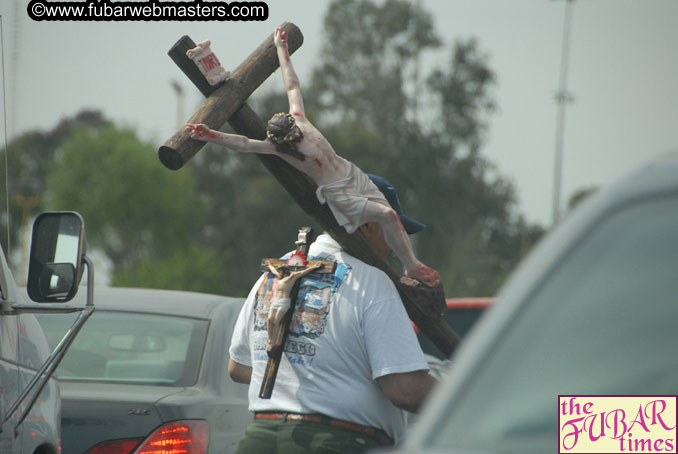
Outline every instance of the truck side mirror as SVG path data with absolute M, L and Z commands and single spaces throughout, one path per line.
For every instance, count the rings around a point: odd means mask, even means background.
M 40 302 L 66 302 L 71 300 L 77 292 L 83 269 L 83 258 L 85 251 L 84 221 L 78 213 L 72 212 L 47 212 L 39 215 L 34 222 L 33 229 L 28 276 L 27 288 L 28 294 L 33 301 Z

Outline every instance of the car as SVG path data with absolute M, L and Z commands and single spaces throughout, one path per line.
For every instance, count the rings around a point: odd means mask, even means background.
M 21 299 L 0 247 L 0 310 L 0 423 L 0 453 L 32 453 L 60 454 L 59 433 L 61 403 L 58 385 L 53 377 L 47 379 L 32 409 L 28 410 L 26 399 L 12 411 L 19 398 L 50 356 L 50 352 L 45 335 L 33 314 L 20 312 L 13 308 Z M 21 418 L 25 411 L 30 411 L 22 423 Z M 36 381 L 33 386 L 36 392 L 39 385 Z
M 510 453 L 534 453 L 559 452 L 559 396 L 674 396 L 678 394 L 678 363 L 675 359 L 678 328 L 678 152 L 672 152 L 649 164 L 585 201 L 539 243 L 503 286 L 494 303 L 452 359 L 441 383 L 395 453 Z M 643 430 L 637 426 L 632 435 L 642 438 Z M 620 449 L 619 440 L 614 440 L 613 449 Z
M 63 452 L 69 454 L 129 454 L 160 453 L 213 454 L 234 452 L 252 416 L 248 411 L 247 386 L 235 383 L 227 376 L 228 348 L 234 323 L 245 299 L 178 291 L 97 287 L 94 291 L 96 310 L 75 340 L 57 370 L 63 403 L 62 430 Z M 45 314 L 37 316 L 50 342 L 56 342 L 72 323 L 72 318 L 66 315 Z M 182 450 L 160 450 L 161 446 L 179 446 Z
M 464 339 L 481 316 L 492 303 L 493 299 L 489 297 L 466 297 L 462 298 L 446 298 L 447 312 L 443 315 L 443 320 L 450 325 L 450 326 L 461 339 Z M 417 326 L 413 324 L 419 342 L 423 352 L 429 358 L 433 357 L 439 360 L 447 360 L 446 356 L 438 349 L 428 337 L 421 333 Z

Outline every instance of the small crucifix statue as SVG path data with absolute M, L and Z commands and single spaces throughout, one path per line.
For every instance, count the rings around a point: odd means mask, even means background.
M 310 273 L 323 266 L 322 263 L 316 262 L 311 264 L 297 271 L 291 271 L 290 267 L 286 265 L 275 267 L 268 259 L 266 263 L 270 271 L 275 277 L 273 285 L 273 300 L 270 306 L 267 320 L 268 340 L 267 351 L 270 357 L 276 349 L 283 347 L 283 340 L 285 327 L 283 321 L 291 306 L 291 299 L 293 295 L 293 289 L 298 279 Z
M 311 273 L 334 273 L 336 265 L 334 261 L 306 260 L 306 254 L 313 234 L 311 227 L 305 227 L 299 230 L 298 239 L 295 243 L 298 249 L 286 260 L 274 259 L 263 259 L 262 271 L 270 272 L 275 278 L 273 284 L 273 299 L 269 309 L 267 321 L 268 340 L 267 349 L 268 361 L 261 387 L 259 397 L 266 399 L 270 398 L 292 319 L 299 289 L 300 279 Z

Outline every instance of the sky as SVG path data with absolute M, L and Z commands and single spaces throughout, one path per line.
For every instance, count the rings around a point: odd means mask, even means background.
M 1 0 L 0 5 L 2 20 L 4 130 L 0 130 L 2 142 L 31 129 L 50 130 L 63 118 L 86 108 L 98 109 L 118 124 L 135 127 L 141 137 L 160 145 L 174 134 L 181 118 L 187 120 L 203 100 L 166 53 L 183 34 L 197 42 L 210 38 L 213 50 L 226 68 L 235 68 L 283 21 L 295 22 L 304 35 L 304 44 L 292 57 L 303 86 L 310 74 L 324 37 L 323 18 L 329 3 L 325 0 L 269 0 L 269 17 L 266 21 L 190 22 L 70 22 L 33 21 L 27 14 L 28 0 Z M 678 0 L 576 0 L 572 4 L 567 83 L 573 101 L 565 107 L 561 206 L 577 189 L 606 186 L 654 157 L 678 148 Z M 433 14 L 436 28 L 447 48 L 423 56 L 424 73 L 446 59 L 455 40 L 475 37 L 498 79 L 492 91 L 499 109 L 488 118 L 489 129 L 481 154 L 496 166 L 496 172 L 515 185 L 519 212 L 530 222 L 551 225 L 553 208 L 554 160 L 557 141 L 557 104 L 554 97 L 559 92 L 566 0 L 417 0 Z M 282 89 L 279 71 L 260 90 Z M 183 87 L 181 115 L 174 81 Z

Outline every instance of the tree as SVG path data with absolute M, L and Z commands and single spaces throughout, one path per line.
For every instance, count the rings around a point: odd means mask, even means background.
M 214 276 L 214 270 L 221 270 L 220 262 L 203 247 L 199 247 L 198 239 L 204 224 L 205 206 L 198 195 L 193 175 L 189 172 L 170 173 L 159 164 L 154 144 L 142 142 L 131 129 L 110 125 L 102 129 L 87 128 L 76 131 L 64 144 L 52 162 L 48 172 L 45 205 L 51 209 L 79 211 L 86 221 L 88 240 L 92 246 L 104 252 L 114 265 L 114 283 L 130 285 L 177 288 L 178 275 L 184 275 L 183 283 L 202 275 L 201 284 L 190 287 L 209 291 L 204 276 L 212 276 L 211 288 L 225 290 L 222 276 Z
M 425 51 L 437 48 L 442 43 L 434 30 L 432 16 L 413 2 L 398 0 L 388 0 L 380 5 L 368 0 L 334 0 L 330 5 L 324 20 L 325 39 L 322 48 L 319 65 L 313 72 L 312 85 L 322 112 L 326 114 L 320 121 L 337 116 L 358 123 L 396 141 L 400 138 L 401 126 L 416 104 L 406 92 L 406 83 L 419 71 L 417 55 Z
M 141 287 L 154 288 L 211 293 L 228 294 L 234 290 L 225 283 L 224 274 L 223 257 L 213 249 L 191 244 L 175 249 L 172 255 L 160 260 L 143 259 L 133 266 L 117 271 L 113 277 L 111 285 L 117 287 Z
M 428 85 L 435 94 L 437 101 L 440 121 L 437 128 L 433 128 L 436 136 L 440 138 L 446 146 L 453 149 L 461 145 L 465 145 L 471 153 L 477 153 L 482 143 L 483 136 L 487 126 L 485 114 L 494 110 L 495 103 L 489 92 L 489 87 L 495 83 L 495 75 L 486 64 L 486 57 L 480 53 L 477 41 L 473 38 L 457 42 L 452 51 L 452 55 L 448 73 L 438 68 L 428 77 Z
M 21 229 L 29 226 L 23 224 L 37 213 L 44 210 L 44 201 L 42 197 L 45 190 L 46 177 L 55 155 L 59 153 L 61 145 L 79 128 L 87 128 L 98 130 L 111 124 L 99 111 L 83 110 L 72 117 L 61 120 L 56 127 L 49 131 L 29 131 L 12 140 L 5 150 L 0 151 L 0 156 L 3 168 L 2 175 L 9 175 L 9 180 L 6 187 L 9 192 L 1 199 L 9 201 L 9 218 L 3 216 L 2 223 L 0 227 L 0 240 L 5 251 L 9 254 L 7 240 L 13 245 L 18 243 L 19 233 Z M 6 161 L 9 169 L 3 169 Z M 36 201 L 35 205 L 30 201 Z
M 318 67 L 314 70 L 311 99 L 319 103 L 322 113 L 320 127 L 339 154 L 353 161 L 366 171 L 386 176 L 400 191 L 401 201 L 408 213 L 428 224 L 427 230 L 412 238 L 422 261 L 440 269 L 448 295 L 491 294 L 520 259 L 527 245 L 540 235 L 541 229 L 527 224 L 515 211 L 515 193 L 513 188 L 480 153 L 490 114 L 496 108 L 491 92 L 495 77 L 475 39 L 459 40 L 452 48 L 449 66 L 435 69 L 425 78 L 426 85 L 419 85 L 415 76 L 422 77 L 419 55 L 438 49 L 440 43 L 430 14 L 412 2 L 389 0 L 380 5 L 368 0 L 335 1 L 331 4 L 325 20 L 326 38 Z M 416 107 L 421 111 L 418 116 L 412 111 Z

